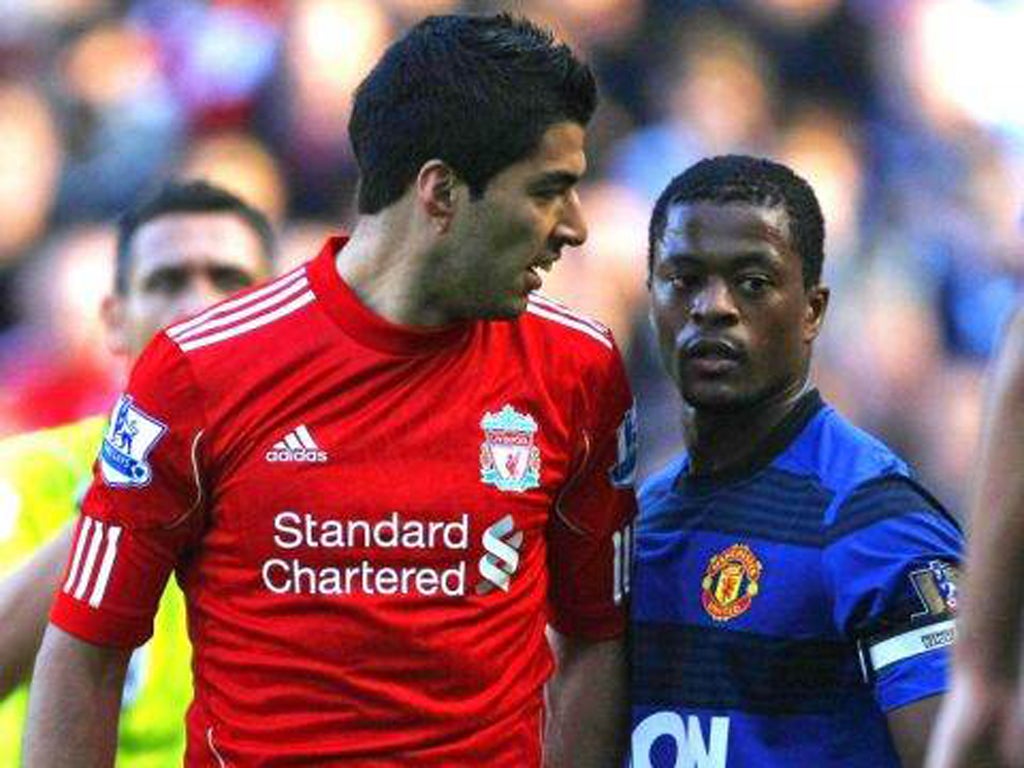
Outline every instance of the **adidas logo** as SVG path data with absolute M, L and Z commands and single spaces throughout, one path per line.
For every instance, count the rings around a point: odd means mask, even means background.
M 328 457 L 326 451 L 321 450 L 304 424 L 290 431 L 264 455 L 268 462 L 309 462 L 322 463 L 326 462 Z

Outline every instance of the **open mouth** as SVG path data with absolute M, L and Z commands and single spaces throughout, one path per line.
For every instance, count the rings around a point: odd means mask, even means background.
M 528 291 L 534 291 L 539 290 L 543 283 L 543 279 L 538 271 L 550 272 L 555 260 L 545 260 L 532 264 L 526 271 L 526 282 Z

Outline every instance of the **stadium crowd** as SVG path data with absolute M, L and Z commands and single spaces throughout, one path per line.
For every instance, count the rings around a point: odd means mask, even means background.
M 983 368 L 1024 280 L 1024 236 L 1020 227 L 1024 183 L 1024 104 L 1014 81 L 1024 54 L 1012 35 L 1024 25 L 1024 3 L 947 0 L 525 0 L 516 3 L 394 0 L 247 0 L 163 3 L 152 0 L 25 0 L 0 11 L 0 435 L 47 426 L 107 410 L 121 379 L 103 344 L 96 309 L 111 280 L 108 263 L 116 214 L 169 175 L 202 176 L 221 183 L 269 213 L 282 235 L 282 270 L 311 257 L 323 235 L 350 223 L 356 173 L 344 129 L 353 89 L 387 44 L 424 13 L 513 9 L 556 27 L 594 64 L 604 97 L 588 140 L 589 172 L 581 192 L 592 232 L 586 245 L 561 260 L 545 291 L 610 324 L 624 348 L 641 411 L 642 477 L 657 467 L 679 444 L 677 401 L 655 363 L 644 286 L 646 219 L 655 196 L 673 174 L 702 156 L 735 150 L 776 157 L 806 176 L 821 196 L 828 227 L 826 279 L 834 288 L 833 316 L 818 345 L 816 379 L 836 407 L 904 452 L 951 509 L 959 509 L 978 431 Z M 11 499 L 0 488 L 0 536 Z

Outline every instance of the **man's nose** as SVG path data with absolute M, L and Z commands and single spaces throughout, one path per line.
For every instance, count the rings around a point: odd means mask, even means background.
M 180 294 L 177 309 L 179 316 L 193 315 L 226 298 L 228 294 L 220 289 L 210 277 L 205 275 L 193 275 L 190 279 L 187 288 Z
M 562 216 L 555 230 L 555 237 L 561 242 L 567 245 L 574 246 L 582 245 L 586 241 L 588 232 L 581 202 L 577 191 L 574 189 L 569 192 Z
M 691 305 L 691 316 L 695 322 L 712 322 L 733 321 L 739 316 L 731 291 L 725 279 L 713 278 L 707 280 L 702 288 L 695 296 Z

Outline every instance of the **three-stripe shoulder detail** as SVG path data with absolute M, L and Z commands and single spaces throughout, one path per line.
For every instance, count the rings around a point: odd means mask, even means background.
M 611 334 L 608 328 L 596 321 L 576 313 L 560 303 L 533 292 L 529 298 L 526 311 L 530 314 L 551 321 L 579 332 L 597 341 L 609 349 L 613 348 Z
M 93 608 L 98 607 L 106 592 L 114 562 L 117 556 L 118 544 L 122 531 L 120 526 L 109 524 L 105 526 L 102 521 L 89 517 L 84 517 L 73 554 L 73 558 L 61 590 L 77 600 L 84 601 L 89 590 L 87 602 Z
M 315 300 L 316 296 L 310 287 L 305 265 L 241 297 L 223 302 L 190 319 L 172 326 L 167 331 L 167 335 L 184 352 L 208 346 L 246 333 L 269 324 L 298 310 Z

